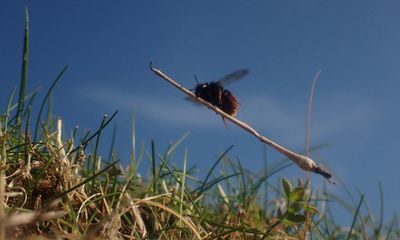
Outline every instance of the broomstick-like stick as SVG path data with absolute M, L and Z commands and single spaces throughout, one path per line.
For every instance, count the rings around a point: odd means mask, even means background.
M 196 97 L 194 93 L 182 86 L 174 80 L 169 77 L 159 70 L 153 67 L 152 63 L 150 61 L 150 69 L 157 75 L 165 80 L 196 101 L 199 102 L 223 117 L 223 118 L 227 119 L 260 140 L 262 142 L 267 144 L 281 153 L 287 157 L 303 170 L 316 173 L 321 175 L 325 178 L 331 183 L 335 183 L 332 178 L 332 174 L 325 169 L 322 165 L 318 165 L 310 158 L 296 153 L 276 143 L 264 136 L 260 134 L 253 128 L 249 125 L 226 113 L 214 105 L 202 99 L 203 98 Z

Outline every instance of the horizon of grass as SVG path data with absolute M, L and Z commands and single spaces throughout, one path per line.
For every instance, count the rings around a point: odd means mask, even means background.
M 81 133 L 75 128 L 69 138 L 63 132 L 63 121 L 53 118 L 49 98 L 67 69 L 66 65 L 53 81 L 40 105 L 39 112 L 35 123 L 31 122 L 31 112 L 38 93 L 26 94 L 29 59 L 29 18 L 26 10 L 26 20 L 20 88 L 11 92 L 4 114 L 0 114 L 0 239 L 12 238 L 71 239 L 278 239 L 400 239 L 400 231 L 396 215 L 390 223 L 383 223 L 383 190 L 379 183 L 380 209 L 377 222 L 362 192 L 358 194 L 359 200 L 347 201 L 327 191 L 326 186 L 321 190 L 311 188 L 310 180 L 297 179 L 291 181 L 283 177 L 276 183 L 271 183 L 270 178 L 293 164 L 286 159 L 269 164 L 265 156 L 265 167 L 261 173 L 250 172 L 238 161 L 231 160 L 229 155 L 232 145 L 220 154 L 202 180 L 194 174 L 194 168 L 188 168 L 188 149 L 184 150 L 183 166 L 176 165 L 174 153 L 187 134 L 170 144 L 164 153 L 156 153 L 156 144 L 152 141 L 149 151 L 142 145 L 137 153 L 134 116 L 132 124 L 132 149 L 131 160 L 128 166 L 121 166 L 114 152 L 115 128 L 108 158 L 103 158 L 99 153 L 99 145 L 105 130 L 116 116 L 117 110 L 109 117 L 105 115 L 96 130 Z M 342 205 L 353 217 L 350 226 L 342 226 L 334 220 L 331 204 Z M 146 178 L 137 169 L 143 159 L 151 162 L 150 176 Z M 47 104 L 47 115 L 44 122 L 41 116 Z M 19 99 L 15 104 L 16 93 Z

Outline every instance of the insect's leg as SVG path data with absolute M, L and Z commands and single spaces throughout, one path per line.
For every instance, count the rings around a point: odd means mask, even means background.
M 228 128 L 225 118 L 222 116 L 221 117 L 226 128 Z

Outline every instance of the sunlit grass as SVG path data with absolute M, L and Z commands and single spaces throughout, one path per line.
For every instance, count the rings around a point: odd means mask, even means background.
M 400 233 L 397 218 L 388 223 L 383 222 L 383 194 L 381 184 L 378 190 L 381 202 L 380 212 L 376 218 L 362 194 L 356 194 L 355 201 L 346 201 L 324 189 L 312 189 L 309 180 L 298 179 L 292 180 L 283 177 L 279 183 L 270 182 L 272 176 L 277 176 L 282 170 L 293 164 L 287 159 L 268 164 L 265 157 L 265 168 L 260 172 L 251 172 L 238 161 L 231 160 L 229 153 L 233 146 L 224 150 L 201 179 L 195 173 L 196 169 L 188 167 L 190 149 L 185 149 L 183 157 L 174 155 L 187 134 L 173 142 L 163 154 L 156 151 L 156 143 L 152 142 L 150 149 L 136 146 L 135 123 L 132 124 L 132 152 L 129 166 L 121 166 L 115 154 L 115 140 L 118 136 L 113 132 L 112 143 L 107 157 L 101 156 L 100 142 L 110 123 L 117 116 L 116 112 L 99 120 L 99 129 L 82 133 L 73 128 L 70 135 L 63 133 L 63 123 L 61 119 L 55 119 L 49 109 L 43 121 L 44 110 L 53 91 L 67 69 L 63 68 L 53 81 L 41 102 L 36 121 L 32 122 L 31 112 L 36 93 L 26 93 L 28 64 L 29 22 L 27 17 L 23 51 L 21 80 L 18 92 L 11 90 L 8 103 L 0 118 L 0 239 L 31 237 L 76 239 L 265 239 L 400 239 Z M 335 221 L 330 207 L 332 203 L 343 206 L 353 217 L 350 227 Z M 144 159 L 150 161 L 151 169 L 140 174 L 137 169 Z M 183 159 L 183 167 L 175 164 L 177 159 Z

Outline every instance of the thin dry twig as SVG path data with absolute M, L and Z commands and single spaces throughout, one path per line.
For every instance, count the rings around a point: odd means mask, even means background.
M 152 63 L 150 61 L 150 68 L 154 73 L 168 82 L 193 99 L 199 102 L 223 117 L 223 118 L 227 119 L 249 133 L 260 140 L 262 142 L 267 144 L 284 155 L 290 159 L 303 170 L 316 173 L 321 175 L 325 178 L 331 183 L 335 183 L 332 178 L 332 174 L 325 169 L 322 165 L 318 165 L 310 158 L 296 153 L 276 143 L 264 136 L 260 134 L 253 128 L 249 125 L 226 113 L 219 109 L 219 108 L 204 100 L 195 96 L 194 93 L 182 86 L 174 80 L 169 77 L 159 70 L 153 67 Z
M 306 119 L 307 126 L 306 127 L 306 156 L 309 157 L 310 139 L 310 135 L 311 117 L 312 109 L 313 99 L 315 92 L 315 90 L 316 84 L 320 77 L 321 70 L 319 70 L 315 76 L 312 83 L 310 95 L 309 97 L 308 108 Z
M 61 211 L 36 212 L 23 213 L 12 215 L 2 219 L 0 219 L 0 222 L 3 226 L 8 228 L 13 227 L 30 224 L 41 221 L 48 221 L 54 219 L 56 219 L 62 217 L 66 214 L 66 212 L 61 210 Z

